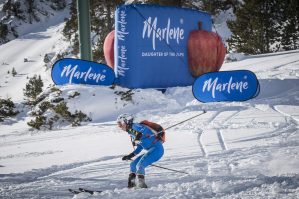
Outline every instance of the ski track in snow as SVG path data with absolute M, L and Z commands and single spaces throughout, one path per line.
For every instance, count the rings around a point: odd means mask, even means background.
M 1 187 L 0 192 L 2 197 L 7 198 L 72 198 L 71 194 L 67 192 L 67 188 L 76 188 L 81 187 L 106 190 L 89 197 L 85 192 L 73 198 L 87 198 L 91 197 L 98 198 L 136 198 L 142 196 L 141 198 L 190 198 L 194 197 L 205 198 L 223 198 L 240 197 L 245 198 L 273 196 L 286 199 L 290 195 L 294 197 L 298 195 L 299 183 L 299 174 L 278 175 L 274 176 L 268 170 L 263 172 L 263 166 L 267 167 L 267 161 L 271 161 L 272 152 L 279 153 L 284 150 L 296 151 L 299 145 L 298 140 L 292 142 L 288 140 L 293 136 L 298 136 L 298 124 L 292 116 L 276 109 L 275 106 L 267 106 L 251 104 L 238 104 L 227 107 L 220 103 L 203 115 L 194 121 L 187 122 L 169 131 L 169 136 L 179 132 L 188 136 L 191 129 L 196 136 L 197 148 L 193 147 L 191 151 L 173 152 L 174 155 L 166 156 L 157 163 L 166 167 L 179 169 L 183 171 L 188 171 L 191 175 L 178 174 L 152 167 L 149 169 L 147 181 L 151 188 L 144 190 L 129 190 L 125 188 L 128 171 L 128 163 L 120 161 L 121 156 L 109 156 L 89 161 L 62 165 L 13 174 L 0 174 Z M 227 141 L 224 132 L 239 128 L 259 130 L 263 127 L 271 127 L 273 130 L 257 134 L 252 137 L 238 138 Z M 20 145 L 45 140 L 53 140 L 58 139 L 46 132 L 42 137 L 23 138 L 23 134 L 15 134 L 17 140 L 8 142 L 2 146 Z M 244 118 L 244 113 L 268 111 L 278 114 L 273 118 L 281 118 L 277 121 L 265 122 L 256 119 Z M 115 129 L 114 125 L 104 124 L 100 125 L 91 125 L 83 128 L 91 135 L 98 134 L 98 128 L 107 132 Z M 21 153 L 8 156 L 0 157 L 2 161 L 9 158 L 18 158 L 18 156 L 32 156 L 45 155 L 53 153 L 57 153 L 61 151 L 47 151 L 43 153 Z M 255 142 L 262 139 L 264 144 L 230 149 L 231 143 Z M 196 114 L 195 108 L 187 109 L 180 113 L 168 114 L 169 119 L 174 116 L 181 118 Z M 211 142 L 221 150 L 215 150 L 202 136 L 208 133 L 214 133 L 216 139 Z M 61 138 L 70 138 L 80 136 L 80 131 L 71 134 L 66 128 Z M 258 195 L 259 190 L 263 190 L 263 195 Z M 245 119 L 245 123 L 239 121 Z
M 221 151 L 209 153 L 206 157 L 202 154 L 200 149 L 187 154 L 182 154 L 172 157 L 165 157 L 159 164 L 171 168 L 178 168 L 189 171 L 191 175 L 178 174 L 151 167 L 149 172 L 147 181 L 151 188 L 144 190 L 129 190 L 125 188 L 119 188 L 126 186 L 126 180 L 128 169 L 127 163 L 119 161 L 121 156 L 112 157 L 108 157 L 91 161 L 58 166 L 54 166 L 44 169 L 40 169 L 22 173 L 0 175 L 1 191 L 1 195 L 5 198 L 16 198 L 20 197 L 31 198 L 71 198 L 72 196 L 66 192 L 67 188 L 87 187 L 93 189 L 100 189 L 107 190 L 102 193 L 94 196 L 90 196 L 84 193 L 74 198 L 87 198 L 91 197 L 98 198 L 136 198 L 142 196 L 141 198 L 190 198 L 192 196 L 203 198 L 226 198 L 237 197 L 248 198 L 255 197 L 257 193 L 261 189 L 270 195 L 274 193 L 278 198 L 288 198 L 287 195 L 292 194 L 294 196 L 298 194 L 299 180 L 299 175 L 268 176 L 259 173 L 261 168 L 253 161 L 258 161 L 263 163 L 263 159 L 278 147 L 281 148 L 283 144 L 279 142 L 273 145 L 269 145 L 267 149 L 262 146 L 258 147 L 251 147 L 250 150 L 243 149 L 239 150 L 235 149 L 231 150 L 223 146 Z M 216 111 L 209 114 L 207 118 L 200 118 L 197 123 L 188 123 L 177 128 L 176 130 L 192 129 L 196 127 L 198 123 L 203 123 L 203 128 L 207 123 L 206 129 L 212 129 L 219 133 L 223 127 L 217 120 L 224 121 L 228 126 L 234 122 L 233 118 L 238 116 L 243 111 L 237 111 L 232 113 L 230 108 L 229 114 L 225 117 L 220 118 L 220 114 L 225 115 L 225 111 Z M 285 139 L 296 134 L 297 125 L 291 122 L 291 125 L 279 126 L 270 133 L 266 133 L 260 137 L 254 137 L 253 139 L 268 139 L 272 140 L 281 136 Z M 250 174 L 244 165 L 248 160 L 252 165 L 253 170 Z M 205 127 L 203 131 L 198 132 L 198 141 L 204 132 Z M 224 138 L 222 138 L 223 142 L 218 144 L 227 145 Z M 236 140 L 242 142 L 250 141 L 250 139 L 244 140 Z M 298 141 L 294 143 L 294 147 L 298 147 Z M 292 148 L 289 143 L 284 147 Z M 241 167 L 245 167 L 245 174 L 244 174 Z M 256 154 L 262 154 L 258 158 Z M 256 166 L 257 171 L 253 171 Z M 51 193 L 55 191 L 55 196 Z M 198 142 L 200 148 L 201 143 Z M 182 166 L 182 162 L 186 162 Z

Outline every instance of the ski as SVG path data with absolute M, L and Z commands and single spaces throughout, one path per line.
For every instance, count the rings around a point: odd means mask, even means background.
M 82 193 L 88 193 L 92 195 L 95 193 L 100 193 L 103 191 L 96 191 L 90 190 L 83 188 L 79 188 L 78 190 L 70 189 L 67 190 L 76 195 Z
M 79 188 L 79 191 L 88 193 L 92 195 L 95 193 L 100 193 L 104 191 L 101 191 L 97 190 L 99 191 L 90 190 L 82 188 Z
M 94 195 L 96 193 L 101 193 L 104 191 L 102 190 L 91 190 L 83 188 L 79 187 L 81 188 L 78 188 L 78 190 L 70 189 L 67 190 L 76 195 L 82 193 L 87 193 L 91 195 Z M 143 189 L 140 187 L 132 187 L 131 189 L 135 190 L 139 189 Z
M 71 189 L 68 189 L 68 191 L 74 194 L 78 194 L 83 192 L 81 191 Z

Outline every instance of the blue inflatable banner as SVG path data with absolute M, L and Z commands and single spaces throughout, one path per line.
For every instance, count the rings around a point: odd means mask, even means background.
M 106 86 L 114 84 L 115 76 L 113 69 L 106 65 L 94 62 L 84 60 L 68 58 L 58 60 L 53 66 L 52 69 L 52 74 L 51 74 L 53 82 L 57 85 L 70 84 L 81 84 L 100 85 L 104 85 Z
M 234 71 L 227 71 L 206 73 L 198 77 L 194 83 L 193 88 L 192 87 L 194 97 L 198 100 L 202 102 L 208 102 L 231 101 L 245 101 L 255 97 L 259 94 L 259 84 L 258 80 L 256 76 L 253 72 L 246 70 L 238 70 Z
M 115 71 L 117 79 L 117 84 L 130 88 L 164 88 L 178 86 L 185 86 L 192 85 L 195 79 L 190 74 L 188 66 L 187 45 L 189 33 L 193 30 L 198 30 L 198 24 L 201 24 L 202 30 L 211 31 L 212 27 L 212 20 L 210 15 L 204 12 L 195 10 L 176 7 L 172 7 L 153 5 L 130 4 L 118 7 L 115 13 L 115 30 L 114 55 Z

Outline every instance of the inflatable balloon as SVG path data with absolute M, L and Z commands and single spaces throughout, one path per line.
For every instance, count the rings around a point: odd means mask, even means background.
M 214 72 L 219 71 L 223 63 L 226 52 L 226 49 L 224 45 L 220 36 L 216 33 L 203 30 L 194 30 L 190 32 L 188 39 L 188 62 L 190 71 L 192 76 L 197 77 L 205 73 L 210 72 Z
M 114 66 L 114 40 L 115 32 L 114 30 L 110 32 L 106 37 L 104 41 L 103 49 L 104 51 L 104 55 L 107 65 L 111 67 L 113 70 Z

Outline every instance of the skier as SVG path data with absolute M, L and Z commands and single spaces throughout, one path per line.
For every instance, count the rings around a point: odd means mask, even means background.
M 131 153 L 122 157 L 122 161 L 129 160 L 140 153 L 144 148 L 147 152 L 139 156 L 134 160 L 130 164 L 130 173 L 128 179 L 128 188 L 136 187 L 143 188 L 147 188 L 145 181 L 145 168 L 153 163 L 157 161 L 162 157 L 164 153 L 164 149 L 162 144 L 164 140 L 165 133 L 163 129 L 160 125 L 146 121 L 139 123 L 133 123 L 134 117 L 129 114 L 121 114 L 117 119 L 117 123 L 120 128 L 125 131 L 130 135 L 133 146 L 137 146 L 135 150 Z M 136 184 L 136 174 L 138 179 Z

